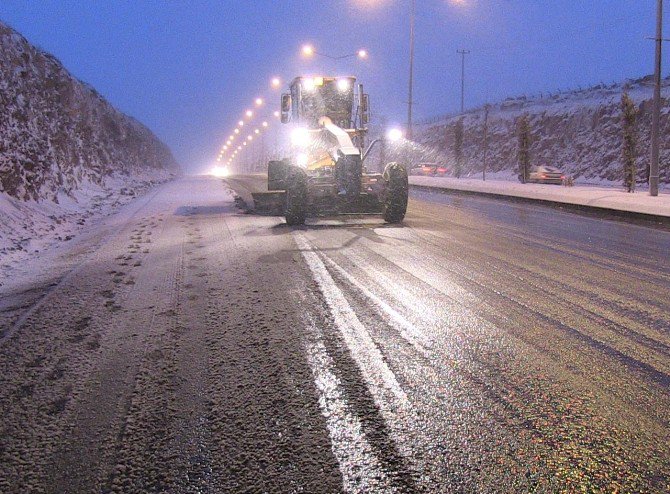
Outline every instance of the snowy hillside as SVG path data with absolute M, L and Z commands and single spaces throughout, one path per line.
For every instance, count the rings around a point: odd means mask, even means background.
M 513 176 L 517 167 L 517 148 L 516 119 L 524 113 L 528 115 L 532 133 L 531 164 L 549 164 L 557 166 L 581 182 L 622 182 L 621 146 L 622 140 L 620 101 L 623 89 L 623 84 L 597 86 L 583 90 L 546 94 L 533 98 L 511 98 L 490 107 L 488 122 L 488 147 L 487 170 L 501 176 Z M 416 132 L 423 160 L 444 160 L 453 164 L 455 128 L 460 117 L 455 115 L 436 119 L 418 126 Z M 651 77 L 629 82 L 629 93 L 638 107 L 638 180 L 643 182 L 648 161 L 651 120 L 651 100 L 652 94 Z M 464 175 L 481 173 L 483 160 L 484 108 L 478 108 L 464 114 L 463 163 Z M 665 79 L 663 88 L 664 106 L 661 119 L 661 182 L 670 183 L 670 117 L 667 106 L 670 95 L 669 81 Z
M 178 172 L 178 167 L 169 149 L 148 129 L 136 120 L 117 111 L 92 88 L 73 77 L 54 57 L 30 45 L 24 37 L 0 22 L 0 266 L 18 251 L 30 251 L 30 243 L 63 240 L 72 235 L 90 216 L 105 214 L 109 208 L 127 201 L 153 184 L 167 180 Z

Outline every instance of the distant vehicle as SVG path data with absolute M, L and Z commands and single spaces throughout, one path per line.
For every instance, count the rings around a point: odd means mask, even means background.
M 540 183 L 561 185 L 565 178 L 565 174 L 555 167 L 543 165 L 541 166 L 532 166 L 529 173 L 527 183 Z M 519 177 L 521 182 L 522 177 L 520 175 Z
M 411 169 L 410 174 L 414 175 L 433 176 L 446 176 L 449 170 L 446 166 L 433 163 L 422 163 L 417 166 Z

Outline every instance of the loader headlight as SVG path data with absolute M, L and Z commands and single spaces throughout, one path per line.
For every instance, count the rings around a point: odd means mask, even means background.
M 309 162 L 309 158 L 307 154 L 305 153 L 299 153 L 296 157 L 296 165 L 302 168 L 307 168 L 307 166 Z
M 295 146 L 304 148 L 310 144 L 310 134 L 308 130 L 304 128 L 297 128 L 292 131 L 291 136 L 291 143 Z
M 397 128 L 391 128 L 387 133 L 387 139 L 392 142 L 397 141 L 403 137 L 403 134 L 401 130 Z
M 337 82 L 337 87 L 339 91 L 344 92 L 348 91 L 350 89 L 350 85 L 349 80 L 345 79 L 339 79 Z

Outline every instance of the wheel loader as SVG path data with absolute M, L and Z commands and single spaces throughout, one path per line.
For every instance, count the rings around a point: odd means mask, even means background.
M 375 140 L 364 150 L 369 116 L 369 99 L 361 84 L 356 85 L 356 77 L 326 77 L 300 76 L 290 83 L 290 92 L 283 94 L 281 100 L 281 122 L 290 126 L 291 148 L 289 157 L 279 161 L 270 161 L 268 168 L 268 191 L 285 191 L 285 218 L 288 225 L 302 225 L 308 216 L 325 216 L 347 214 L 381 214 L 387 223 L 400 223 L 405 216 L 408 199 L 408 181 L 406 167 L 399 163 L 388 163 L 383 172 L 368 172 L 365 161 L 371 149 L 379 139 Z

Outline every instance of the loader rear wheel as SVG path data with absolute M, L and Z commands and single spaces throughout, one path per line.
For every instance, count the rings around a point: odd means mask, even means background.
M 291 168 L 287 174 L 286 193 L 286 200 L 285 215 L 286 223 L 291 226 L 300 225 L 305 223 L 307 208 L 307 177 L 303 170 Z
M 386 167 L 383 174 L 385 182 L 386 188 L 383 206 L 383 217 L 386 222 L 391 223 L 399 223 L 403 220 L 406 213 L 408 198 L 408 179 L 406 167 L 398 163 L 389 163 Z

